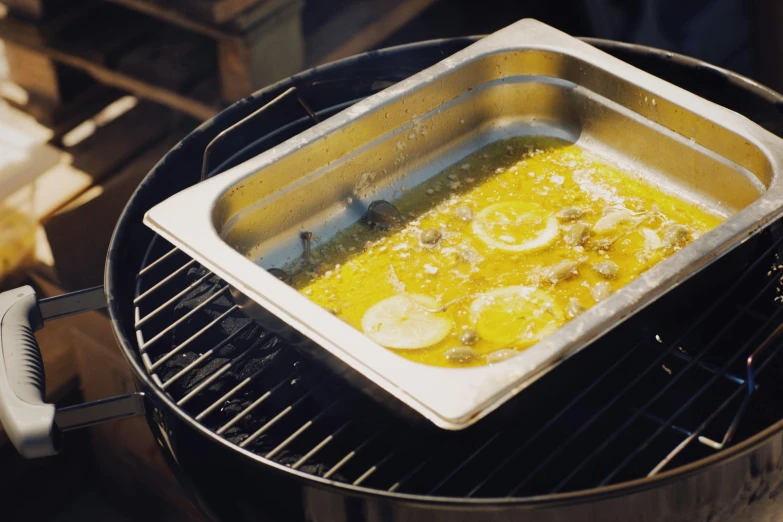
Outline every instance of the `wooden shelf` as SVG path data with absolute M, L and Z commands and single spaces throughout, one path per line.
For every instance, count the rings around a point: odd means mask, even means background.
M 304 0 L 171 0 L 166 2 L 167 8 L 154 0 L 104 0 L 135 12 L 139 12 L 166 23 L 215 40 L 218 52 L 218 68 L 221 100 L 230 103 L 250 94 L 261 88 L 298 72 L 304 68 L 304 42 L 301 29 L 300 14 Z M 206 21 L 201 18 L 207 18 L 214 21 Z
M 162 6 L 157 2 L 150 0 L 105 0 L 145 14 L 163 21 L 217 40 L 222 40 L 241 37 L 243 33 L 251 28 L 254 24 L 275 11 L 297 0 L 265 0 L 260 2 L 256 0 L 235 0 L 236 7 L 222 16 L 215 16 L 216 20 L 212 23 L 187 14 L 176 8 Z M 233 17 L 227 18 L 228 14 L 233 14 Z
M 214 39 L 225 39 L 235 37 L 236 34 L 186 15 L 175 9 L 165 7 L 156 3 L 145 0 L 105 0 L 148 15 L 170 24 L 178 26 L 186 30 L 192 31 Z
M 321 8 L 328 16 L 312 33 L 304 35 L 306 51 L 306 63 L 308 67 L 332 61 L 372 49 L 438 0 L 352 0 L 346 1 L 330 0 L 328 8 Z M 242 32 L 227 26 L 217 26 L 184 14 L 178 9 L 164 7 L 150 0 L 106 0 L 143 13 L 188 30 L 219 40 L 241 38 Z M 268 0 L 257 7 L 239 15 L 234 19 L 234 23 L 247 29 L 260 19 L 292 0 Z
M 153 84 L 114 70 L 103 64 L 95 62 L 81 56 L 64 51 L 49 44 L 40 34 L 37 27 L 33 24 L 7 16 L 0 19 L 0 33 L 3 39 L 44 55 L 55 61 L 83 71 L 103 84 L 130 92 L 139 96 L 170 107 L 190 115 L 201 120 L 209 119 L 220 111 L 222 107 L 218 103 L 212 104 L 206 103 L 183 94 Z
M 427 8 L 434 4 L 437 0 L 354 0 L 346 2 L 334 2 L 341 9 L 335 14 L 331 15 L 310 34 L 305 36 L 307 52 L 306 62 L 309 67 L 329 62 L 373 49 L 379 44 L 400 29 Z
M 165 7 L 152 0 L 90 0 L 86 7 L 70 10 L 39 24 L 0 14 L 0 37 L 56 62 L 84 72 L 99 82 L 167 106 L 202 120 L 209 119 L 220 111 L 223 105 L 247 95 L 268 84 L 310 67 L 373 49 L 438 0 L 334 0 L 327 4 L 310 4 L 310 33 L 302 35 L 301 0 L 239 0 L 201 1 L 205 5 L 177 8 L 175 3 L 167 2 Z M 118 63 L 127 52 L 157 34 L 155 19 L 175 27 L 216 41 L 216 72 L 191 84 L 155 83 L 155 79 Z M 58 37 L 65 26 L 90 16 L 90 9 L 110 8 L 117 10 L 130 9 L 129 14 L 150 21 L 150 35 L 140 36 L 132 32 L 125 43 L 118 40 L 118 52 L 101 54 L 101 45 L 70 46 L 69 40 Z M 230 12 L 235 15 L 224 25 L 204 21 L 199 17 L 212 13 L 209 1 L 220 5 L 220 15 L 226 17 Z

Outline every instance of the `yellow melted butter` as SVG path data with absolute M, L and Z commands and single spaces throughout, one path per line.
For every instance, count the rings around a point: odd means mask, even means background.
M 559 327 L 567 321 L 566 306 L 575 298 L 585 309 L 595 305 L 594 285 L 605 280 L 615 292 L 671 253 L 677 248 L 652 248 L 648 232 L 646 238 L 641 228 L 647 228 L 663 239 L 665 229 L 676 223 L 688 227 L 688 243 L 721 223 L 725 218 L 711 214 L 696 205 L 662 191 L 643 180 L 597 161 L 580 147 L 553 138 L 523 137 L 496 142 L 470 155 L 415 188 L 407 189 L 393 202 L 405 219 L 404 227 L 389 231 L 374 230 L 359 222 L 314 250 L 314 257 L 306 267 L 292 267 L 294 288 L 361 331 L 363 314 L 374 304 L 399 293 L 428 295 L 441 305 L 469 295 L 440 314 L 453 322 L 453 328 L 441 342 L 423 349 L 393 351 L 413 361 L 444 367 L 480 366 L 486 364 L 486 355 L 500 349 L 523 350 L 529 346 L 506 335 L 486 335 L 471 346 L 479 355 L 466 363 L 447 360 L 445 351 L 461 345 L 460 335 L 469 330 L 500 329 L 515 317 L 503 317 L 503 310 L 486 316 L 480 328 L 471 322 L 469 308 L 475 294 L 515 285 L 535 286 L 552 297 L 556 310 L 550 312 Z M 571 223 L 560 222 L 556 239 L 539 250 L 514 252 L 491 247 L 475 233 L 473 224 L 483 209 L 499 203 L 521 203 L 520 209 L 537 209 L 523 226 L 488 227 L 490 236 L 512 245 L 534 238 L 546 225 L 547 219 L 567 207 L 577 207 L 585 213 L 578 221 L 594 226 L 610 208 L 631 210 L 640 222 L 622 223 L 607 232 L 595 233 L 580 248 L 566 242 L 566 229 Z M 578 274 L 566 280 L 555 280 L 547 270 L 565 260 L 576 261 Z M 617 276 L 606 280 L 591 267 L 600 261 L 613 261 L 619 268 Z M 424 229 L 438 229 L 442 235 L 436 246 L 423 245 L 420 239 Z M 457 207 L 470 207 L 474 217 L 470 222 L 459 218 Z

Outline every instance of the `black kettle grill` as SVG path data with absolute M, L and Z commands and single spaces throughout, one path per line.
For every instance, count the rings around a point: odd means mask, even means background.
M 463 432 L 449 433 L 409 426 L 375 407 L 331 374 L 241 315 L 224 283 L 142 225 L 143 213 L 166 197 L 284 141 L 317 122 L 437 62 L 476 40 L 465 38 L 420 43 L 371 52 L 303 72 L 241 100 L 195 130 L 165 156 L 138 187 L 117 224 L 107 258 L 105 286 L 38 302 L 30 288 L 0 295 L 4 379 L 0 379 L 0 412 L 7 432 L 23 456 L 45 456 L 58 451 L 62 431 L 142 413 L 178 478 L 207 517 L 217 520 L 341 521 L 365 520 L 676 521 L 780 521 L 783 514 L 783 363 L 779 359 L 783 318 L 778 271 L 782 240 L 776 224 L 740 249 L 742 271 L 727 279 L 719 262 L 557 368 L 525 392 L 526 402 Z M 135 375 L 139 393 L 58 410 L 42 402 L 43 368 L 32 332 L 48 320 L 107 305 L 117 339 Z M 639 46 L 589 39 L 592 44 L 640 68 L 738 112 L 783 135 L 783 97 L 746 78 L 690 58 Z

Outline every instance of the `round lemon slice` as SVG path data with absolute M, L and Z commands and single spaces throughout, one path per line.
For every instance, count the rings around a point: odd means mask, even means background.
M 521 202 L 505 202 L 491 205 L 484 209 L 475 216 L 472 226 L 473 233 L 491 247 L 510 252 L 522 252 L 538 250 L 551 244 L 557 237 L 559 230 L 558 221 L 554 215 L 548 213 L 537 204 Z
M 535 288 L 523 286 L 511 286 L 490 291 L 479 295 L 469 306 L 469 316 L 479 336 L 484 339 L 499 344 L 520 347 L 530 346 L 558 329 L 564 322 L 563 312 L 556 306 L 551 294 Z
M 362 327 L 365 334 L 377 343 L 387 348 L 400 349 L 421 349 L 435 344 L 446 338 L 453 326 L 452 321 L 442 315 L 426 311 L 438 308 L 438 303 L 432 298 L 421 295 L 397 295 L 385 299 L 370 307 L 364 314 L 362 318 Z

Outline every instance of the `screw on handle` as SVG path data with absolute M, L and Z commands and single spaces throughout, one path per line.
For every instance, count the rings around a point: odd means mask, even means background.
M 32 287 L 26 286 L 0 293 L 0 422 L 19 453 L 26 458 L 32 458 L 53 455 L 59 452 L 61 436 L 55 425 L 55 406 L 44 402 L 45 382 L 43 361 L 34 333 L 43 326 L 36 295 Z

